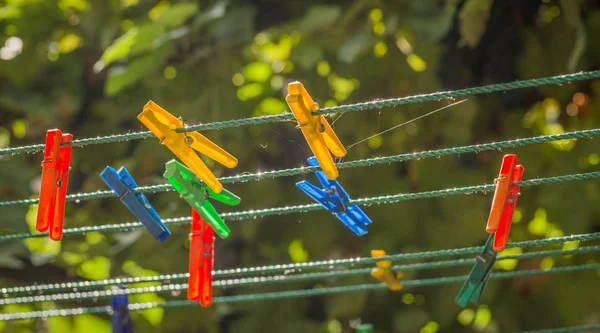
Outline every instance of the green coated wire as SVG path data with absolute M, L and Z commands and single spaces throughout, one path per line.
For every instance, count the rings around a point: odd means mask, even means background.
M 564 140 L 590 138 L 600 135 L 600 129 L 591 129 L 551 135 L 546 135 L 503 141 L 447 148 L 388 156 L 370 158 L 338 163 L 336 164 L 339 169 L 362 167 L 393 163 L 419 159 L 478 152 L 507 148 L 521 147 L 529 145 Z M 225 184 L 278 178 L 312 173 L 320 169 L 316 167 L 306 166 L 297 168 L 254 173 L 245 173 L 234 176 L 222 177 L 218 180 Z M 114 191 L 109 190 L 82 193 L 67 194 L 67 202 L 79 202 L 93 199 L 115 197 Z M 174 190 L 170 184 L 159 184 L 161 185 L 141 186 L 136 189 L 138 193 L 154 193 Z M 39 203 L 37 198 L 0 202 L 0 207 L 26 206 Z
M 67 301 L 102 298 L 117 295 L 126 295 L 146 293 L 160 293 L 187 290 L 187 284 L 176 284 L 170 283 L 165 285 L 111 290 L 91 291 L 87 292 L 79 290 L 69 293 L 11 298 L 0 299 L 0 305 L 47 302 L 52 301 Z M 363 268 L 348 270 L 332 270 L 323 272 L 289 275 L 263 276 L 213 281 L 212 286 L 225 288 L 294 282 L 301 281 L 348 277 L 352 276 L 369 275 L 372 268 Z M 591 246 L 568 250 L 553 250 L 532 252 L 523 254 L 499 257 L 496 261 L 509 260 L 520 260 L 548 256 L 555 256 L 591 253 L 600 251 L 600 246 Z M 434 269 L 470 265 L 476 263 L 474 258 L 460 259 L 392 266 L 389 270 L 394 271 L 404 271 Z M 182 274 L 186 279 L 188 274 Z
M 354 111 L 361 111 L 429 101 L 435 101 L 497 92 L 555 84 L 560 84 L 600 78 L 600 70 L 584 72 L 541 78 L 469 88 L 451 91 L 441 92 L 389 99 L 380 99 L 368 102 L 355 104 L 338 106 L 320 109 L 316 114 L 344 113 Z M 183 132 L 220 129 L 294 120 L 294 116 L 290 112 L 281 114 L 209 123 L 188 126 L 177 131 Z M 155 137 L 150 131 L 137 132 L 74 140 L 66 145 L 77 147 L 96 144 L 120 142 Z M 43 150 L 44 144 L 36 144 L 27 146 L 11 147 L 0 149 L 0 156 L 35 152 Z
M 401 201 L 440 197 L 445 197 L 451 195 L 482 193 L 486 193 L 495 190 L 495 184 L 480 185 L 457 188 L 411 193 L 403 193 L 373 197 L 363 198 L 351 200 L 347 205 L 364 205 L 396 203 Z M 239 220 L 296 213 L 304 213 L 312 211 L 325 209 L 320 204 L 308 204 L 306 205 L 301 205 L 270 208 L 236 212 L 224 213 L 220 215 L 224 220 Z M 75 228 L 68 228 L 63 230 L 63 235 L 83 235 L 92 232 L 108 232 L 125 231 L 142 228 L 144 226 L 139 222 L 127 222 L 125 223 L 104 225 L 98 226 L 90 226 Z M 544 178 L 533 179 L 515 183 L 522 187 L 527 187 L 560 183 L 569 181 L 594 179 L 600 177 L 600 171 L 594 172 L 567 175 Z M 4 241 L 46 237 L 47 233 L 15 233 L 11 234 L 0 235 L 0 242 Z M 161 220 L 167 225 L 188 224 L 191 220 L 190 216 L 170 218 Z
M 352 267 L 371 264 L 383 260 L 400 261 L 430 259 L 447 256 L 468 255 L 480 253 L 483 247 L 474 247 L 450 249 L 410 253 L 392 254 L 377 258 L 363 257 L 317 261 L 310 262 L 241 268 L 213 271 L 213 278 L 237 276 L 244 276 L 254 274 L 281 273 L 285 275 L 289 272 L 312 269 Z M 0 293 L 5 296 L 26 293 L 50 292 L 73 289 L 84 290 L 114 285 L 144 283 L 151 282 L 170 283 L 187 279 L 188 273 L 177 273 L 164 275 L 140 277 L 133 277 L 109 279 L 97 281 L 72 282 L 49 284 L 33 285 L 21 287 L 0 288 Z M 509 243 L 506 248 L 525 248 L 561 244 L 569 242 L 582 242 L 600 239 L 600 232 L 583 234 Z M 534 252 L 512 256 L 502 256 L 502 260 L 511 259 L 528 259 Z M 567 250 L 549 250 L 540 252 L 547 256 L 557 256 Z M 584 248 L 573 250 L 574 251 L 584 253 Z M 595 247 L 585 247 L 585 249 L 592 249 Z
M 588 325 L 576 326 L 566 327 L 547 329 L 528 331 L 524 331 L 518 333 L 561 333 L 580 332 L 585 331 L 600 330 L 600 324 L 596 324 L 598 325 Z
M 261 301 L 316 296 L 343 293 L 371 291 L 387 289 L 387 285 L 380 283 L 367 284 L 303 290 L 296 290 L 229 296 L 213 297 L 213 303 L 217 304 Z M 99 306 L 97 307 L 84 307 L 76 308 L 0 314 L 0 321 L 5 321 L 46 318 L 57 316 L 71 316 L 83 314 L 103 314 L 112 312 L 109 306 Z M 553 268 L 545 270 L 530 270 L 496 273 L 490 274 L 490 279 L 504 279 L 537 275 L 546 275 L 587 271 L 600 269 L 600 264 L 581 265 Z M 415 280 L 406 280 L 402 283 L 404 287 L 419 287 L 458 283 L 464 282 L 468 276 L 455 276 Z M 185 300 L 177 300 L 160 303 L 154 302 L 128 304 L 129 310 L 134 311 L 155 308 L 169 308 L 187 306 L 198 306 L 198 303 Z

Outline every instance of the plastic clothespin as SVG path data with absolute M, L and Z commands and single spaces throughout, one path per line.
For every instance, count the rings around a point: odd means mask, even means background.
M 404 274 L 401 272 L 396 272 L 396 274 L 388 270 L 392 267 L 391 261 L 387 260 L 376 262 L 377 269 L 376 267 L 371 271 L 371 275 L 382 282 L 386 284 L 390 290 L 395 291 L 399 291 L 403 289 L 403 287 L 399 279 L 403 278 Z M 386 255 L 386 252 L 383 250 L 371 250 L 371 257 L 376 258 L 381 257 Z
M 72 134 L 62 133 L 59 129 L 47 130 L 42 170 L 40 196 L 36 224 L 36 229 L 41 232 L 48 231 L 51 239 L 58 241 L 62 238 L 64 223 L 64 216 L 69 175 L 72 146 L 61 146 L 61 144 L 71 142 L 73 138 Z
M 285 99 L 297 121 L 300 128 L 310 148 L 328 179 L 334 180 L 338 177 L 339 173 L 330 152 L 337 157 L 344 157 L 347 153 L 345 148 L 340 141 L 332 129 L 323 115 L 313 115 L 313 112 L 318 111 L 318 106 L 313 100 L 304 87 L 301 82 L 293 82 L 288 84 L 288 94 Z
M 476 257 L 476 262 L 467 278 L 456 299 L 456 303 L 462 307 L 465 308 L 469 302 L 475 305 L 479 304 L 484 289 L 487 282 L 487 280 L 496 260 L 497 253 L 493 248 L 493 241 L 494 235 L 490 235 L 484 246 L 482 253 Z
M 514 212 L 519 194 L 520 187 L 513 184 L 522 180 L 524 169 L 523 165 L 517 165 L 518 161 L 517 156 L 513 154 L 504 155 L 498 178 L 496 180 L 496 188 L 492 203 L 490 214 L 487 224 L 486 231 L 491 234 L 495 233 L 494 243 L 493 246 L 495 251 L 500 252 L 504 250 L 507 244 Z
M 129 313 L 128 304 L 128 295 L 115 295 L 111 297 L 111 304 L 112 314 L 111 318 L 112 332 L 115 333 L 133 333 L 133 324 Z M 113 287 L 112 289 L 113 291 L 125 289 L 122 287 Z
M 166 170 L 163 175 L 173 186 L 185 201 L 201 215 L 221 238 L 226 238 L 230 235 L 230 230 L 224 222 L 208 199 L 208 197 L 229 205 L 238 205 L 241 200 L 239 197 L 223 188 L 221 193 L 217 193 L 202 183 L 200 179 L 189 169 L 174 159 L 165 164 Z
M 192 222 L 190 236 L 189 272 L 188 283 L 188 291 L 187 296 L 190 301 L 198 301 L 204 307 L 209 307 L 212 303 L 212 272 L 214 264 L 214 232 L 210 225 L 206 222 L 196 210 L 192 208 Z
M 347 193 L 336 180 L 331 180 L 326 177 L 323 171 L 316 171 L 315 173 L 319 181 L 324 189 L 319 188 L 308 181 L 302 181 L 295 184 L 299 188 L 314 200 L 332 213 L 358 236 L 366 234 L 367 232 L 366 226 L 372 223 L 368 216 L 363 212 L 359 206 L 345 206 L 351 200 Z M 316 157 L 310 157 L 307 161 L 310 166 L 319 166 Z
M 362 324 L 358 326 L 357 325 L 355 332 L 356 333 L 373 333 L 374 331 L 373 329 L 373 325 L 369 324 Z
M 143 111 L 138 115 L 138 119 L 156 135 L 164 145 L 165 145 L 198 177 L 210 188 L 216 193 L 220 193 L 223 187 L 215 176 L 201 159 L 195 151 L 197 151 L 207 156 L 221 164 L 229 168 L 233 168 L 237 166 L 238 162 L 236 158 L 198 132 L 188 132 L 182 133 L 176 132 L 176 129 L 187 127 L 181 118 L 177 118 L 152 101 L 149 101 L 144 107 Z
M 119 198 L 152 235 L 153 237 L 161 242 L 165 241 L 172 233 L 162 221 L 160 217 L 145 196 L 141 193 L 136 193 L 135 190 L 138 187 L 134 180 L 125 167 L 121 167 L 118 171 L 108 165 L 102 172 L 100 176 L 104 181 L 115 193 Z

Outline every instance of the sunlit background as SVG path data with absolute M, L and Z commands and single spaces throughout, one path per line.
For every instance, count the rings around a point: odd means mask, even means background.
M 47 129 L 56 128 L 74 135 L 75 139 L 146 130 L 136 118 L 150 99 L 191 125 L 290 112 L 285 100 L 288 82 L 300 80 L 320 107 L 326 107 L 599 69 L 600 57 L 600 2 L 593 0 L 495 1 L 491 0 L 299 1 L 4 0 L 0 2 L 0 148 L 42 143 Z M 372 323 L 376 332 L 505 332 L 600 323 L 599 271 L 491 281 L 487 286 L 480 306 L 463 309 L 453 302 L 461 285 L 448 285 L 247 303 L 146 310 L 132 313 L 136 332 L 352 332 L 359 323 Z M 330 213 L 322 211 L 229 222 L 231 238 L 216 241 L 215 269 L 370 256 L 371 248 L 402 253 L 484 245 L 490 193 L 453 196 L 363 207 L 373 221 L 366 236 L 357 237 Z M 448 100 L 327 116 L 345 147 L 371 137 L 349 149 L 344 161 L 595 128 L 599 127 L 600 79 L 467 97 L 467 101 L 383 134 L 378 133 L 449 104 Z M 41 237 L 0 244 L 0 287 L 9 286 L 187 272 L 189 225 L 170 226 L 173 235 L 162 245 L 143 230 L 66 236 L 61 243 Z M 341 170 L 339 179 L 352 198 L 358 198 L 492 183 L 505 153 L 515 153 L 525 168 L 525 180 L 599 170 L 598 139 L 582 139 Z M 522 189 L 511 232 L 512 242 L 600 231 L 600 188 L 597 180 Z M 230 171 L 211 161 L 205 160 L 218 177 L 304 166 L 311 153 L 294 121 L 268 124 L 201 132 L 239 159 L 238 167 Z M 155 139 L 74 148 L 68 193 L 108 190 L 98 175 L 104 168 L 126 166 L 139 185 L 163 184 L 164 163 L 174 156 Z M 305 179 L 317 184 L 314 174 L 225 185 L 243 199 L 240 207 L 216 206 L 220 212 L 237 211 L 312 203 L 294 184 Z M 0 157 L 0 201 L 36 198 L 39 194 L 41 153 Z M 109 316 L 86 315 L 0 323 L 0 332 L 110 332 Z M 67 203 L 66 228 L 135 221 L 133 215 L 115 198 Z M 215 288 L 215 296 L 325 287 L 377 282 L 368 276 L 239 288 Z M 499 262 L 494 267 L 499 271 L 549 268 L 600 261 L 597 253 Z M 34 232 L 37 206 L 0 207 L 2 233 Z M 148 195 L 162 218 L 188 216 L 190 207 L 173 192 Z M 3 313 L 67 307 L 108 305 L 107 297 L 94 300 L 2 306 Z M 465 275 L 470 267 L 405 272 L 405 279 Z M 185 298 L 185 292 L 132 294 L 129 302 L 159 302 Z M 499 255 L 516 255 L 525 251 L 511 247 Z M 570 241 L 561 248 L 576 249 L 581 244 Z M 129 287 L 159 285 L 149 282 Z

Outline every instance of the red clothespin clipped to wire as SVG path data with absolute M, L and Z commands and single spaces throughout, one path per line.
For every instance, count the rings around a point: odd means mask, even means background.
M 513 154 L 506 154 L 503 159 L 498 178 L 495 180 L 496 188 L 489 217 L 488 220 L 486 230 L 489 234 L 495 233 L 493 247 L 496 252 L 500 252 L 504 250 L 507 244 L 513 217 L 519 194 L 520 186 L 513 184 L 522 181 L 524 167 L 518 164 L 517 156 Z
M 64 222 L 64 215 L 70 166 L 72 146 L 60 146 L 64 143 L 71 142 L 73 138 L 72 134 L 62 133 L 59 129 L 47 130 L 42 171 L 40 195 L 36 225 L 36 229 L 41 232 L 48 231 L 51 239 L 58 241 L 62 238 Z
M 188 299 L 191 301 L 198 301 L 204 307 L 209 307 L 212 302 L 212 271 L 214 263 L 214 239 L 215 241 L 214 231 L 195 209 L 192 209 L 192 223 L 190 235 L 189 271 L 188 284 Z

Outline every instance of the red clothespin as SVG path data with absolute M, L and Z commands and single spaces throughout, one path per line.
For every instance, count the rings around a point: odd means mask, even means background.
M 209 307 L 212 302 L 212 271 L 214 263 L 214 231 L 195 209 L 192 209 L 192 223 L 190 237 L 189 272 L 188 285 L 188 299 L 191 301 L 199 301 L 203 307 Z
M 499 175 L 495 182 L 496 184 L 496 189 L 493 200 L 489 218 L 488 219 L 486 230 L 490 234 L 495 233 L 493 247 L 496 252 L 500 252 L 504 250 L 507 244 L 513 217 L 514 212 L 519 194 L 520 186 L 514 185 L 514 183 L 522 181 L 524 170 L 523 165 L 517 165 L 518 160 L 515 154 L 509 154 L 504 156 Z
M 63 231 L 64 221 L 64 212 L 65 210 L 72 146 L 61 146 L 62 143 L 71 142 L 73 138 L 72 134 L 62 133 L 59 129 L 47 130 L 42 171 L 40 195 L 36 225 L 36 229 L 41 232 L 48 231 L 50 238 L 56 241 L 61 240 Z

